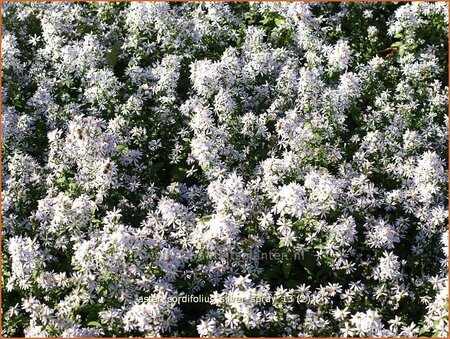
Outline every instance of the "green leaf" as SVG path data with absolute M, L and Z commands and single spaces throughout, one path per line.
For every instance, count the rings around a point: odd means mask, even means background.
M 102 325 L 97 321 L 91 321 L 87 323 L 87 326 L 92 327 L 102 327 Z
M 271 20 L 267 17 L 264 18 L 264 19 L 259 22 L 263 25 L 264 25 L 268 24 L 270 21 Z
M 242 46 L 243 42 L 243 39 L 240 35 L 237 39 L 236 44 L 238 48 Z
M 204 223 L 205 222 L 206 222 L 212 219 L 212 215 L 207 215 L 207 216 L 200 218 L 199 221 Z
M 316 266 L 316 261 L 315 257 L 312 253 L 308 252 L 305 252 L 304 257 L 304 261 L 303 259 L 302 263 L 306 271 L 310 274 L 312 274 L 312 272 Z
M 419 332 L 419 336 L 424 336 L 427 332 L 428 334 L 428 331 L 424 326 Z
M 296 288 L 297 284 L 298 286 L 298 281 L 291 279 L 289 281 L 288 279 L 285 283 L 285 284 L 287 288 Z
M 107 271 L 106 271 L 101 274 L 103 275 L 101 275 L 104 280 L 109 280 L 111 277 L 111 272 Z
M 116 150 L 120 152 L 125 151 L 127 151 L 129 149 L 128 146 L 124 145 L 117 145 L 116 148 Z
M 113 69 L 116 64 L 121 51 L 122 42 L 116 42 L 112 47 L 110 52 L 106 54 L 107 65 L 108 64 Z
M 62 178 L 59 178 L 55 180 L 56 184 L 60 185 L 64 185 L 67 181 L 68 180 L 64 177 L 60 177 Z
M 186 176 L 187 169 L 180 167 L 176 167 L 172 172 L 172 177 L 173 181 L 179 181 L 183 180 Z
M 68 188 L 72 190 L 76 190 L 78 189 L 78 185 L 75 183 L 71 182 L 70 184 L 69 182 Z
M 286 279 L 288 278 L 292 268 L 292 261 L 290 260 L 285 260 L 282 265 L 282 270 L 284 275 Z
M 89 221 L 93 224 L 101 224 L 101 220 L 94 218 L 93 218 Z

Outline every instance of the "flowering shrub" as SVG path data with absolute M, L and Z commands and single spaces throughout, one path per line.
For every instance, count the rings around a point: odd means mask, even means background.
M 2 67 L 3 71 L 2 107 L 3 335 L 36 337 L 149 336 L 351 336 L 378 337 L 447 336 L 448 297 L 447 166 L 447 47 L 447 3 L 142 3 L 3 3 Z

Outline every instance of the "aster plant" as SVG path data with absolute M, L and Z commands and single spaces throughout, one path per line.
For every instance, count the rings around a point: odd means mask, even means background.
M 108 2 L 34 3 L 2 2 L 2 336 L 12 337 L 89 337 L 236 336 L 381 337 L 448 336 L 448 234 L 447 230 L 448 78 L 448 7 L 446 2 L 383 3 L 221 2 Z

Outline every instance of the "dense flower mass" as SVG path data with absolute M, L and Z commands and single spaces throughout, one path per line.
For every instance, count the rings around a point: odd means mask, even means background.
M 447 227 L 448 77 L 447 2 L 363 3 L 242 2 L 238 3 L 100 2 L 43 3 L 3 2 L 2 59 L 2 278 L 2 336 L 24 337 L 263 336 L 448 337 L 448 236 Z

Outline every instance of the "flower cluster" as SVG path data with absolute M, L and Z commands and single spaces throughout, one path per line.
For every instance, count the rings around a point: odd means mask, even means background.
M 448 74 L 448 7 L 446 2 L 385 3 L 217 2 L 4 2 L 2 14 L 2 256 L 2 336 L 13 337 L 271 336 L 376 337 L 448 336 L 448 234 L 447 230 Z

